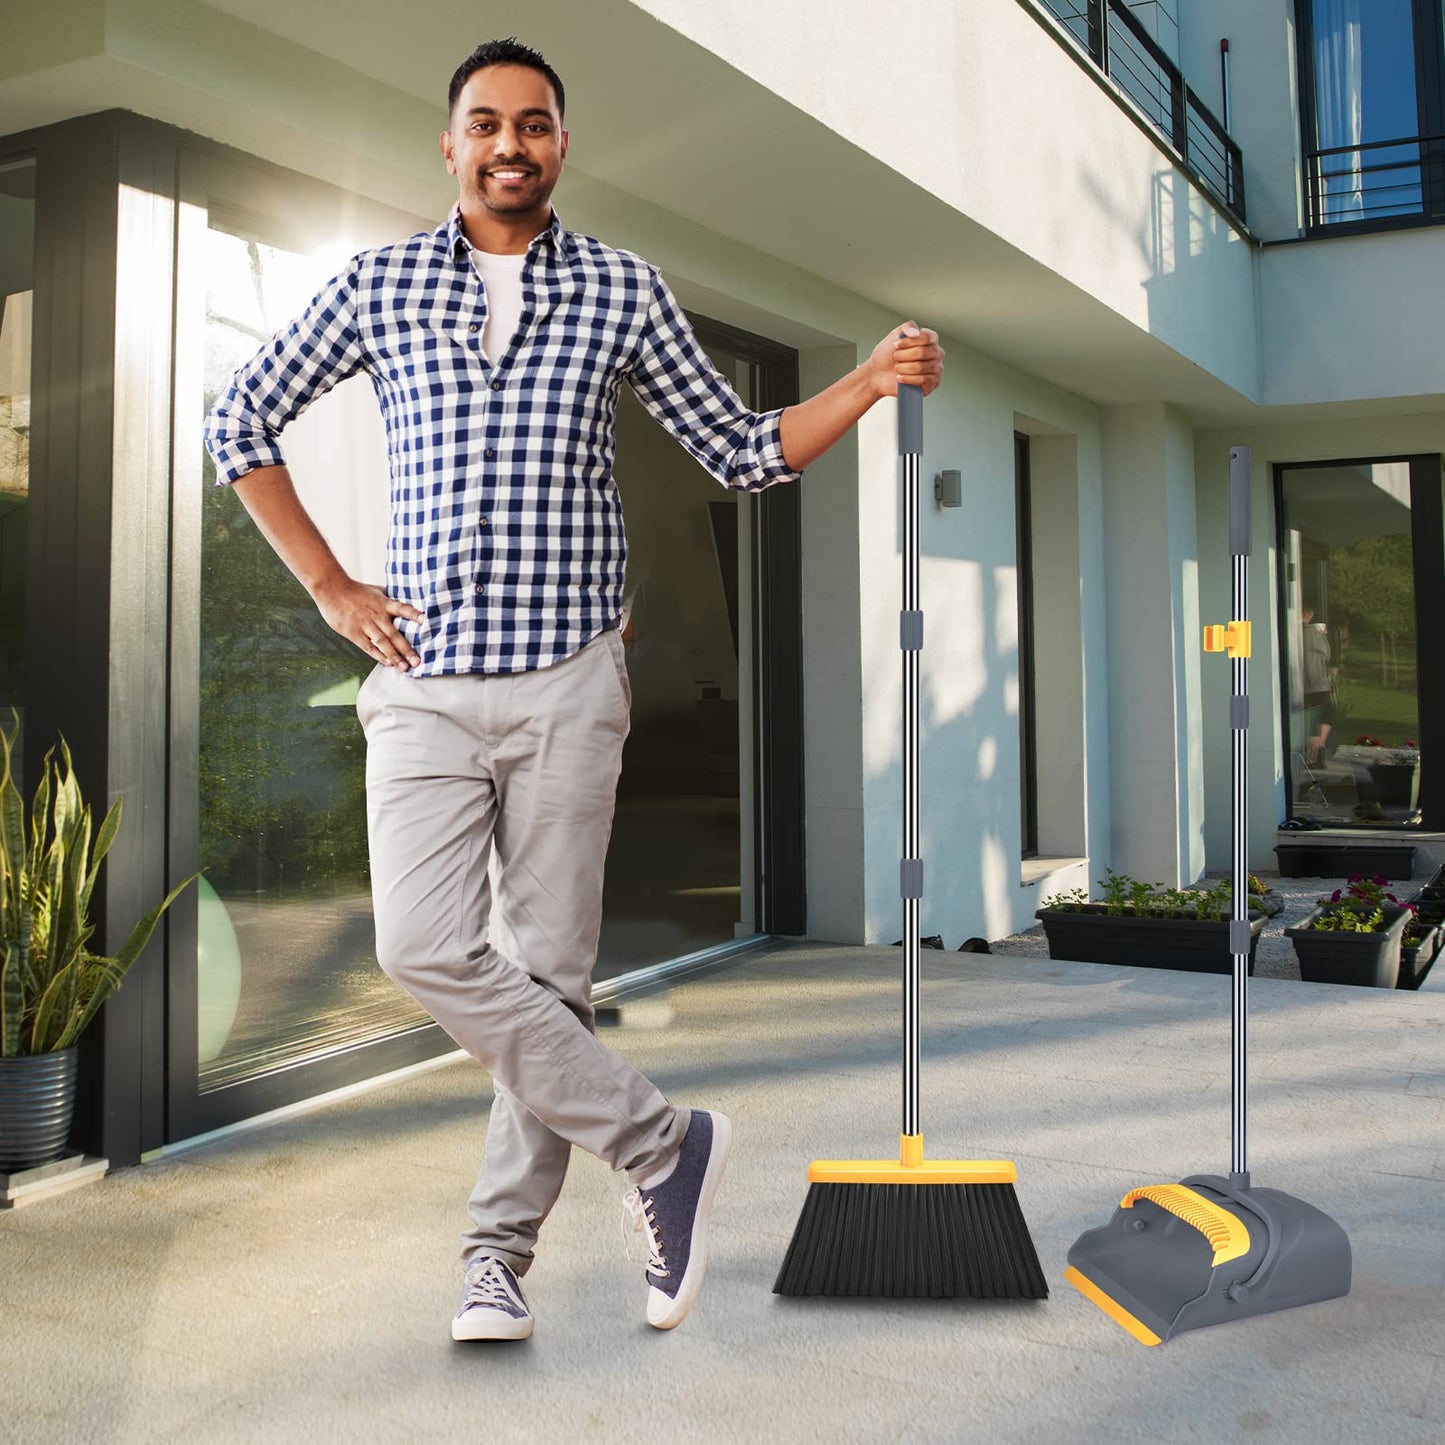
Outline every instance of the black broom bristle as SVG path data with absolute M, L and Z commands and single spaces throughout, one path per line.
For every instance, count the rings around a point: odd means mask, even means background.
M 812 1183 L 773 1293 L 792 1296 L 926 1298 L 1045 1299 L 1049 1291 L 1012 1184 L 820 1184 Z

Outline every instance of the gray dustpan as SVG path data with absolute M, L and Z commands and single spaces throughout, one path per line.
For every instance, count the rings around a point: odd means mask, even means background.
M 1249 924 L 1246 852 L 1249 622 L 1248 601 L 1251 448 L 1231 448 L 1230 530 L 1233 571 L 1233 622 L 1205 630 L 1206 651 L 1227 651 L 1232 660 L 1233 898 L 1232 1162 L 1229 1176 L 1197 1175 L 1178 1182 L 1130 1190 L 1105 1226 L 1085 1231 L 1069 1250 L 1066 1279 L 1143 1344 L 1159 1344 L 1184 1331 L 1344 1296 L 1351 1284 L 1351 1249 L 1343 1228 L 1321 1210 L 1280 1190 L 1252 1187 L 1247 1161 L 1246 1092 Z

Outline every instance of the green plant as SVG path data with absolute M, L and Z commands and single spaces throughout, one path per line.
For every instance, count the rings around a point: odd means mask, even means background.
M 1376 909 L 1371 913 L 1347 908 L 1332 908 L 1323 913 L 1309 926 L 1316 931 L 1338 931 L 1364 933 L 1382 930 L 1385 926 L 1383 909 Z
M 1367 879 L 1364 875 L 1352 875 L 1347 881 L 1347 890 L 1335 889 L 1328 899 L 1321 898 L 1316 901 L 1325 910 L 1310 927 L 1322 931 L 1368 932 L 1380 931 L 1387 927 L 1384 910 L 1386 905 L 1401 906 L 1414 915 L 1414 904 L 1400 904 L 1397 896 L 1387 890 L 1388 880 L 1376 873 Z
M 15 731 L 0 731 L 3 742 L 3 772 L 0 776 L 0 1057 L 53 1053 L 74 1044 L 106 999 L 120 986 L 167 907 L 196 875 L 185 880 L 138 922 L 115 957 L 97 956 L 86 947 L 94 931 L 88 910 L 98 871 L 118 832 L 123 805 L 117 799 L 92 837 L 92 812 L 83 799 L 63 736 L 57 763 L 53 747 L 45 756 L 27 827 L 23 802 L 12 771 L 12 748 L 20 726 L 14 713 Z
M 1181 889 L 1145 883 L 1106 867 L 1106 877 L 1097 883 L 1103 891 L 1098 904 L 1091 904 L 1087 890 L 1078 889 L 1056 895 L 1048 906 L 1066 912 L 1078 912 L 1100 907 L 1107 915 L 1205 921 L 1225 921 L 1232 916 L 1232 882 L 1225 880 L 1208 889 Z

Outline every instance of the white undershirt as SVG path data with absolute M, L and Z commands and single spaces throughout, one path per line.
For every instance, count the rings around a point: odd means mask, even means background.
M 495 254 L 471 248 L 470 253 L 474 265 L 483 282 L 488 312 L 482 336 L 482 348 L 487 359 L 495 364 L 501 358 L 517 328 L 523 307 L 521 274 L 527 254 Z

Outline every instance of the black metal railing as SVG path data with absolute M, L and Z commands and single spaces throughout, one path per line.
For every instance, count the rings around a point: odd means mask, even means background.
M 1407 137 L 1317 150 L 1306 153 L 1305 175 L 1310 230 L 1319 231 L 1356 223 L 1374 225 L 1402 217 L 1445 218 L 1445 135 Z
M 1063 32 L 1115 83 L 1115 87 L 1168 145 L 1177 161 L 1243 225 L 1246 221 L 1242 151 L 1186 81 L 1175 63 L 1135 17 L 1125 0 L 1040 0 L 1041 5 L 1059 22 Z

